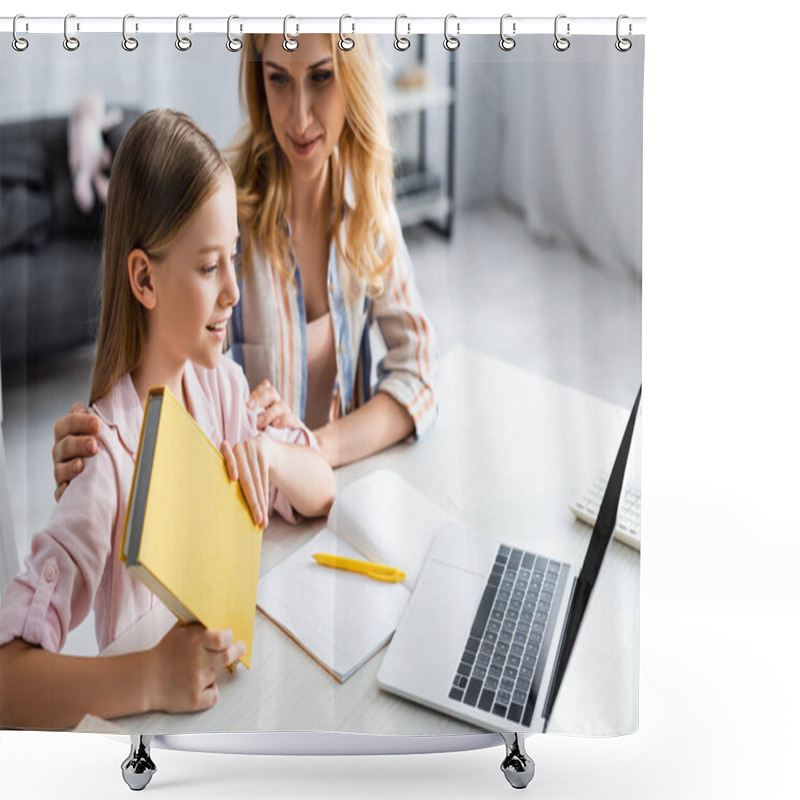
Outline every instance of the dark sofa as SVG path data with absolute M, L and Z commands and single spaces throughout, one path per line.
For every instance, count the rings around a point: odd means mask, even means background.
M 0 124 L 0 351 L 3 363 L 13 363 L 49 355 L 91 341 L 98 309 L 102 239 L 102 206 L 96 201 L 91 213 L 85 216 L 74 202 L 67 153 L 67 117 Z M 122 123 L 105 134 L 106 142 L 114 154 L 124 134 L 139 113 L 126 109 Z

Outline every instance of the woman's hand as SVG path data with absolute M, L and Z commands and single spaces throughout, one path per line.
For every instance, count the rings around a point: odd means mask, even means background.
M 245 648 L 242 642 L 233 642 L 232 630 L 216 631 L 208 630 L 198 623 L 184 625 L 177 623 L 151 651 L 153 672 L 150 678 L 151 704 L 152 709 L 176 713 L 195 711 L 209 708 L 217 702 L 219 694 L 216 678 L 217 671 L 237 661 L 244 653 Z
M 75 403 L 68 414 L 58 420 L 54 429 L 55 443 L 52 452 L 54 467 L 54 476 L 56 484 L 55 499 L 59 500 L 71 480 L 83 470 L 83 457 L 92 457 L 98 453 L 98 446 L 95 437 L 100 433 L 99 419 L 82 403 Z
M 264 436 L 260 435 L 255 438 L 237 443 L 233 448 L 226 442 L 222 442 L 220 449 L 226 463 L 230 479 L 239 481 L 255 522 L 265 529 L 268 523 L 269 485 L 269 471 L 270 465 Z
M 275 387 L 271 385 L 269 381 L 264 380 L 252 391 L 247 402 L 248 408 L 261 408 L 258 417 L 258 429 L 262 431 L 271 426 L 279 428 L 290 427 L 301 427 L 303 422 L 293 413 L 291 409 L 283 400 Z

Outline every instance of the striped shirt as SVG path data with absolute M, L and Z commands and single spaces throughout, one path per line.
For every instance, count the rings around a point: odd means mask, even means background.
M 374 299 L 368 296 L 363 285 L 348 293 L 346 289 L 349 274 L 334 241 L 329 252 L 327 279 L 328 300 L 336 346 L 336 374 L 331 405 L 331 420 L 344 415 L 365 403 L 378 391 L 386 392 L 408 411 L 415 424 L 415 437 L 421 437 L 436 419 L 437 407 L 434 389 L 437 355 L 434 329 L 424 312 L 414 279 L 412 266 L 396 212 L 393 206 L 391 210 L 398 232 L 398 248 L 384 291 Z M 300 270 L 295 260 L 292 277 L 288 276 L 254 247 L 253 262 L 245 268 L 241 281 L 241 300 L 234 310 L 229 335 L 231 356 L 244 368 L 251 388 L 267 378 L 301 419 L 305 418 L 308 385 L 307 322 Z M 374 324 L 387 349 L 373 369 L 373 356 L 369 333 Z

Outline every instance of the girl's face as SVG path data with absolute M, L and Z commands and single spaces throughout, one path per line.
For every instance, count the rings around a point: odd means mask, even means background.
M 291 53 L 282 48 L 282 36 L 268 35 L 262 56 L 262 70 L 268 109 L 277 141 L 290 163 L 293 176 L 302 180 L 308 180 L 320 177 L 341 135 L 345 121 L 345 104 L 341 90 L 334 78 L 330 36 L 321 34 L 303 35 L 300 47 Z
M 235 185 L 230 174 L 226 169 L 218 189 L 202 205 L 174 243 L 165 258 L 153 262 L 152 277 L 156 301 L 150 313 L 148 333 L 161 353 L 178 364 L 190 360 L 208 369 L 216 366 L 221 356 L 227 325 L 239 296 L 236 273 L 238 257 L 236 251 L 238 232 Z

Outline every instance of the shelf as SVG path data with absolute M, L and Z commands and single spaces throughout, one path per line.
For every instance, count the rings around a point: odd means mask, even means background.
M 447 196 L 439 190 L 420 193 L 398 198 L 396 204 L 397 210 L 401 225 L 405 227 L 416 225 L 434 218 L 441 218 L 450 213 L 451 203 Z
M 446 106 L 453 102 L 454 93 L 452 87 L 446 86 L 429 86 L 421 89 L 403 90 L 392 88 L 387 91 L 386 100 L 387 113 L 391 116 L 397 116 L 416 112 L 426 109 L 439 106 Z

